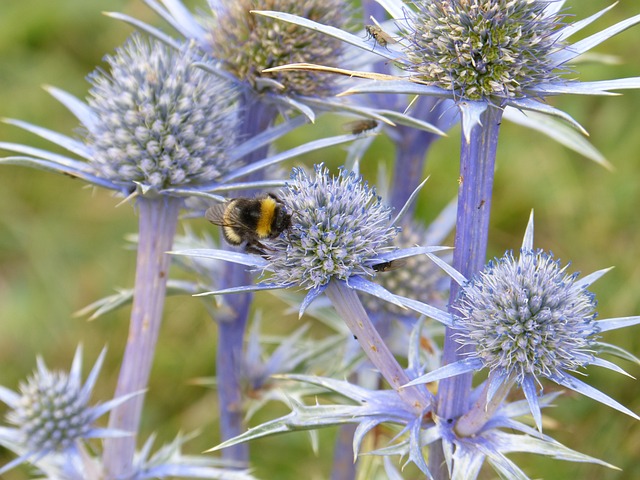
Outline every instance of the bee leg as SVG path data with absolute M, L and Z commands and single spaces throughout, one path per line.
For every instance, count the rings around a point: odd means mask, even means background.
M 266 258 L 267 256 L 266 250 L 269 250 L 266 246 L 261 243 L 256 241 L 256 242 L 251 243 L 247 243 L 245 247 L 245 251 L 248 253 L 259 255 Z

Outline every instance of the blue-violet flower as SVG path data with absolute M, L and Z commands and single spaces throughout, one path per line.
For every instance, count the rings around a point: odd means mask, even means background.
M 613 7 L 608 7 L 584 20 L 565 24 L 566 15 L 561 12 L 565 1 L 519 0 L 451 0 L 435 2 L 428 0 L 405 1 L 387 0 L 381 3 L 395 21 L 399 30 L 382 48 L 374 37 L 368 40 L 285 13 L 264 11 L 258 13 L 317 30 L 392 61 L 407 74 L 393 75 L 332 69 L 326 71 L 372 79 L 367 83 L 351 88 L 343 93 L 400 93 L 432 96 L 454 100 L 461 113 L 464 136 L 468 141 L 474 126 L 481 124 L 480 115 L 492 105 L 534 111 L 558 117 L 584 133 L 584 129 L 569 115 L 543 102 L 545 97 L 567 93 L 597 95 L 611 95 L 611 90 L 640 88 L 640 77 L 590 82 L 583 82 L 563 77 L 571 61 L 611 37 L 640 22 L 639 14 L 572 44 L 567 42 L 570 37 L 590 24 Z M 293 65 L 276 68 L 276 70 L 308 69 L 323 70 L 321 65 Z
M 37 369 L 30 378 L 20 384 L 19 393 L 0 386 L 0 400 L 11 408 L 6 417 L 8 422 L 14 426 L 1 428 L 2 443 L 12 447 L 20 456 L 0 469 L 0 475 L 24 462 L 36 463 L 49 455 L 66 455 L 69 463 L 75 463 L 80 455 L 81 443 L 87 439 L 114 437 L 128 435 L 128 432 L 113 429 L 99 428 L 95 423 L 98 418 L 138 393 L 121 396 L 104 403 L 91 406 L 89 401 L 107 350 L 101 352 L 84 385 L 81 378 L 82 360 L 82 347 L 77 347 L 70 372 L 49 370 L 41 357 L 37 361 Z
M 619 403 L 571 374 L 589 365 L 596 365 L 621 373 L 626 373 L 620 367 L 597 356 L 600 346 L 598 339 L 600 333 L 640 323 L 640 317 L 613 318 L 596 321 L 596 303 L 594 295 L 586 289 L 610 269 L 601 270 L 579 279 L 577 273 L 567 274 L 568 265 L 564 266 L 549 253 L 533 248 L 533 214 L 526 230 L 518 259 L 510 252 L 491 262 L 480 272 L 467 281 L 457 279 L 461 284 L 458 296 L 452 306 L 454 339 L 461 345 L 469 347 L 463 359 L 424 375 L 409 384 L 417 384 L 484 369 L 490 370 L 483 404 L 461 418 L 465 425 L 478 411 L 487 421 L 491 413 L 489 405 L 497 407 L 513 382 L 521 386 L 537 425 L 541 431 L 541 420 L 537 386 L 545 379 L 594 399 L 638 419 L 637 415 Z M 473 430 L 481 427 L 483 423 L 475 420 Z

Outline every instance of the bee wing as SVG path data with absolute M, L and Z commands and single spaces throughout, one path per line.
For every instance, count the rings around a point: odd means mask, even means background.
M 225 215 L 225 211 L 228 205 L 228 202 L 224 203 L 217 203 L 212 206 L 208 208 L 205 214 L 205 218 L 215 225 L 221 226 L 225 226 L 225 221 L 224 217 Z
M 228 227 L 234 229 L 242 230 L 244 232 L 248 230 L 244 222 L 240 219 L 238 210 L 230 205 L 233 201 L 222 203 L 218 203 L 208 208 L 205 214 L 205 218 L 213 224 L 223 227 Z
M 211 223 L 222 227 L 222 232 L 226 241 L 232 245 L 239 245 L 246 241 L 251 241 L 252 232 L 242 222 L 238 215 L 237 209 L 231 204 L 233 201 L 220 204 L 215 204 L 206 211 L 205 216 Z

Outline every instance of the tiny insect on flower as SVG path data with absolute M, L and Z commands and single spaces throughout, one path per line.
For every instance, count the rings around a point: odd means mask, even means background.
M 393 44 L 398 42 L 394 38 L 383 30 L 380 26 L 374 25 L 365 25 L 365 31 L 367 35 L 367 39 L 374 39 L 374 49 L 376 43 L 382 47 L 386 48 L 389 44 Z
M 360 134 L 374 129 L 378 127 L 379 123 L 378 121 L 371 119 L 364 119 L 350 122 L 347 122 L 344 126 L 345 129 L 353 134 Z

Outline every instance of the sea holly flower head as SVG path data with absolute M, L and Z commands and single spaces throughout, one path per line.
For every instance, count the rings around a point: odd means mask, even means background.
M 212 18 L 203 19 L 206 23 L 205 27 L 211 42 L 210 48 L 214 56 L 222 61 L 226 70 L 258 91 L 267 87 L 298 96 L 326 97 L 334 94 L 336 78 L 314 72 L 295 72 L 263 73 L 263 70 L 286 63 L 296 62 L 320 63 L 334 66 L 339 61 L 344 49 L 344 44 L 336 39 L 329 39 L 323 34 L 295 26 L 289 26 L 265 17 L 256 16 L 250 11 L 258 8 L 281 11 L 302 16 L 321 23 L 339 28 L 348 27 L 352 12 L 350 6 L 341 0 L 235 0 L 231 1 L 211 2 Z
M 234 90 L 229 84 L 191 65 L 202 58 L 192 43 L 178 52 L 158 42 L 149 43 L 135 34 L 125 45 L 106 57 L 110 73 L 99 69 L 89 76 L 92 85 L 88 102 L 96 120 L 86 128 L 86 145 L 93 152 L 91 163 L 99 176 L 130 188 L 137 184 L 157 190 L 211 182 L 226 173 L 234 164 L 227 154 L 236 143 L 237 119 L 234 103 Z
M 501 258 L 490 262 L 484 269 L 462 286 L 458 297 L 452 307 L 455 313 L 454 328 L 459 329 L 455 339 L 462 345 L 470 345 L 474 350 L 470 358 L 479 358 L 488 370 L 501 370 L 507 375 L 514 375 L 521 384 L 526 376 L 554 378 L 562 376 L 564 372 L 574 372 L 593 361 L 595 343 L 599 329 L 596 320 L 596 303 L 594 295 L 587 290 L 587 285 L 578 281 L 578 273 L 567 273 L 568 264 L 564 266 L 549 253 L 539 250 L 522 249 L 516 259 L 510 251 Z
M 326 284 L 333 278 L 344 280 L 356 275 L 373 276 L 378 254 L 391 250 L 390 243 L 400 230 L 391 224 L 392 209 L 383 203 L 374 188 L 368 186 L 358 174 L 341 169 L 337 176 L 330 176 L 327 168 L 320 165 L 315 167 L 314 175 L 310 176 L 301 168 L 295 168 L 288 183 L 279 195 L 283 203 L 292 214 L 292 225 L 288 232 L 273 243 L 273 252 L 267 257 L 273 272 L 269 280 L 274 283 L 284 285 L 296 284 L 306 289 L 317 288 Z
M 526 96 L 529 87 L 558 78 L 551 53 L 563 47 L 562 43 L 555 33 L 561 25 L 559 16 L 545 16 L 545 10 L 550 2 L 535 0 L 451 0 L 440 2 L 415 1 L 416 14 L 407 18 L 406 30 L 401 33 L 404 50 L 410 62 L 405 67 L 416 80 L 440 87 L 451 92 L 460 99 L 477 100 Z
M 625 374 L 627 373 L 615 364 L 598 356 L 599 351 L 611 351 L 598 341 L 601 333 L 640 323 L 640 317 L 628 317 L 596 320 L 596 302 L 593 294 L 586 289 L 610 269 L 599 270 L 582 278 L 568 272 L 568 265 L 563 265 L 549 253 L 533 248 L 533 215 L 531 215 L 518 259 L 510 252 L 488 264 L 485 269 L 468 280 L 459 275 L 457 282 L 461 285 L 459 295 L 452 305 L 454 337 L 459 344 L 470 347 L 464 359 L 447 365 L 411 381 L 409 386 L 484 369 L 490 370 L 483 400 L 462 417 L 463 431 L 467 432 L 467 426 L 473 423 L 471 434 L 475 434 L 500 404 L 514 383 L 522 388 L 538 429 L 542 428 L 537 389 L 545 379 L 594 399 L 638 419 L 637 415 L 616 401 L 572 375 L 588 365 L 594 365 Z M 623 351 L 619 356 L 623 358 L 634 358 Z
M 18 120 L 6 121 L 55 143 L 79 157 L 65 156 L 24 145 L 2 142 L 0 148 L 17 152 L 19 156 L 2 158 L 2 163 L 23 165 L 66 174 L 127 195 L 163 195 L 184 196 L 209 191 L 235 167 L 239 167 L 239 155 L 233 153 L 237 146 L 238 114 L 235 99 L 237 95 L 232 85 L 191 65 L 197 60 L 205 60 L 193 45 L 182 45 L 180 49 L 173 49 L 155 40 L 149 41 L 135 33 L 124 45 L 105 58 L 109 69 L 100 68 L 88 76 L 91 86 L 87 104 L 60 89 L 49 87 L 49 92 L 69 109 L 81 122 L 78 139 Z
M 81 442 L 87 439 L 127 435 L 128 433 L 110 429 L 100 428 L 95 425 L 96 419 L 137 394 L 122 396 L 105 403 L 91 406 L 89 401 L 107 350 L 102 351 L 83 386 L 81 377 L 82 359 L 82 349 L 78 346 L 70 372 L 49 370 L 42 359 L 38 358 L 38 366 L 34 374 L 19 385 L 19 392 L 14 392 L 4 387 L 0 387 L 0 399 L 11 408 L 6 417 L 8 422 L 14 426 L 1 429 L 7 445 L 13 446 L 20 456 L 0 469 L 0 474 L 26 461 L 34 462 L 50 455 L 78 455 Z
M 398 0 L 380 2 L 395 21 L 396 27 L 389 26 L 390 31 L 383 33 L 393 38 L 382 47 L 375 37 L 364 40 L 360 37 L 281 12 L 263 11 L 258 13 L 319 31 L 391 61 L 404 72 L 400 75 L 325 68 L 321 65 L 285 65 L 275 70 L 309 69 L 336 73 L 372 80 L 350 88 L 341 94 L 383 93 L 423 95 L 454 100 L 460 111 L 464 137 L 469 141 L 473 127 L 480 124 L 480 116 L 492 105 L 532 111 L 559 118 L 583 133 L 584 129 L 570 116 L 542 101 L 545 97 L 568 93 L 585 95 L 612 95 L 611 90 L 640 88 L 639 77 L 589 82 L 582 82 L 562 75 L 569 70 L 569 63 L 609 38 L 640 22 L 640 15 L 629 18 L 574 43 L 569 42 L 569 38 L 598 19 L 612 7 L 604 9 L 583 20 L 572 23 L 566 22 L 566 14 L 561 12 L 565 1 L 519 0 L 448 0 L 444 1 L 416 0 L 409 2 Z

